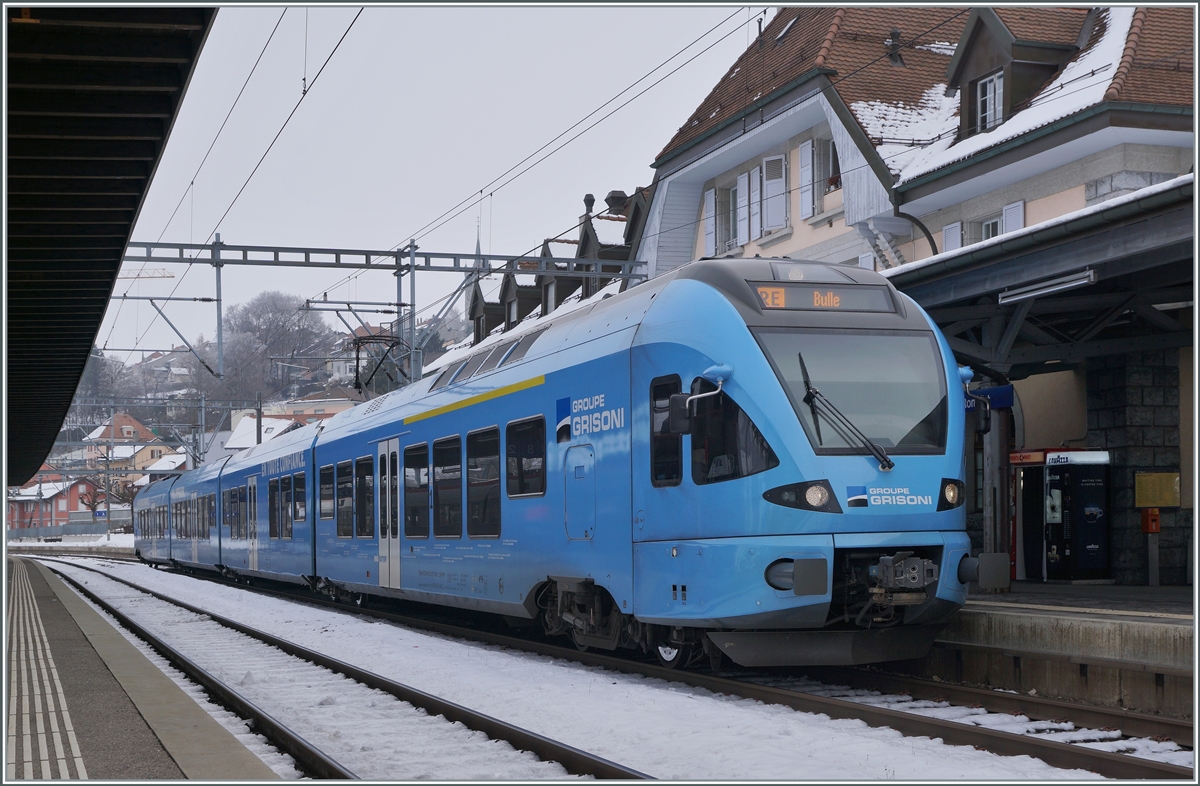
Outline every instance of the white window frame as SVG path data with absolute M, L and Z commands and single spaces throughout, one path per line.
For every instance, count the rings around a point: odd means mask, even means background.
M 1004 233 L 1003 214 L 998 214 L 984 219 L 979 222 L 980 227 L 979 240 L 985 241 Z
M 1003 72 L 1002 70 L 981 79 L 977 82 L 975 94 L 977 123 L 979 131 L 986 131 L 999 125 L 1004 120 L 1003 109 Z

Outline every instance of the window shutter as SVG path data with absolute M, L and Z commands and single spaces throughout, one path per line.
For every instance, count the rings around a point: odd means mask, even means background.
M 750 237 L 753 241 L 761 238 L 763 231 L 761 209 L 761 167 L 755 167 L 750 173 Z
M 777 229 L 785 227 L 787 222 L 787 184 L 785 162 L 785 156 L 776 156 L 763 159 L 764 187 L 763 200 L 764 204 L 763 215 L 764 229 Z
M 1005 206 L 1003 210 L 1003 217 L 1001 231 L 1007 233 L 1025 228 L 1024 227 L 1024 201 L 1019 201 Z
M 737 206 L 737 245 L 744 245 L 749 241 L 750 231 L 749 202 L 749 173 L 744 173 L 737 178 L 738 201 Z
M 958 249 L 962 247 L 962 222 L 955 222 L 944 227 L 942 231 L 942 251 L 949 251 Z
M 704 194 L 704 236 L 705 240 L 704 255 L 708 257 L 715 256 L 716 251 L 715 240 L 715 190 L 709 189 Z
M 873 253 L 865 254 L 859 255 L 858 260 L 858 267 L 869 270 L 875 270 L 875 259 Z
M 1003 70 L 996 75 L 995 82 L 995 89 L 993 109 L 994 125 L 1002 122 L 1004 118 L 1003 99 Z
M 799 178 L 800 218 L 811 218 L 814 213 L 813 167 L 813 142 L 809 140 L 802 143 L 799 148 Z

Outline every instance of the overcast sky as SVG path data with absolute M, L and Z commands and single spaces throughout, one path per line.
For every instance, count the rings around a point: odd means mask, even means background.
M 484 252 L 519 255 L 578 223 L 585 193 L 593 193 L 599 206 L 610 189 L 629 192 L 652 181 L 651 162 L 746 46 L 763 6 L 676 6 L 662 7 L 366 7 L 316 82 L 314 78 L 355 16 L 356 7 L 236 7 L 219 10 L 133 233 L 134 241 L 205 242 L 216 228 L 225 244 L 389 249 L 416 235 L 423 251 L 473 252 L 478 223 Z M 370 271 L 348 283 L 336 271 L 235 267 L 223 268 L 225 308 L 272 288 L 304 296 L 376 301 L 394 300 L 395 278 Z M 163 348 L 180 342 L 146 302 L 110 303 L 97 343 L 112 348 Z M 696 54 L 695 60 L 499 191 L 490 182 L 702 36 L 702 40 L 565 137 L 564 141 Z M 207 266 L 151 265 L 175 273 L 174 279 L 118 280 L 115 294 L 213 296 L 214 274 Z M 171 303 L 166 312 L 188 339 L 216 334 L 212 304 Z M 282 21 L 189 193 L 189 184 L 282 12 Z M 451 290 L 450 277 L 418 274 L 418 309 Z M 301 96 L 305 74 L 312 88 L 232 209 L 220 219 Z M 494 194 L 440 228 L 420 234 L 436 217 L 483 189 Z M 141 265 L 126 265 L 121 275 L 136 273 Z

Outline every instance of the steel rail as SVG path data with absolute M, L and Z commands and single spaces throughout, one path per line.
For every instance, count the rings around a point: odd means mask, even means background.
M 206 616 L 221 625 L 279 649 L 286 653 L 357 681 L 369 687 L 389 694 L 416 707 L 424 709 L 431 715 L 441 715 L 451 722 L 459 722 L 471 729 L 485 733 L 491 738 L 507 741 L 519 750 L 531 751 L 545 761 L 556 761 L 574 775 L 590 775 L 599 779 L 651 779 L 650 776 L 541 735 L 384 677 L 206 610 L 148 589 L 102 571 L 73 563 L 64 563 L 99 575 L 196 614 Z
M 358 776 L 325 754 L 273 717 L 122 613 L 79 582 L 51 566 L 47 566 L 79 592 L 115 618 L 118 622 L 145 642 L 187 676 L 210 692 L 224 705 L 242 717 L 253 720 L 255 731 L 261 733 L 277 747 L 289 754 L 311 774 L 324 779 L 347 779 L 358 780 Z M 110 577 L 100 571 L 93 571 Z
M 1066 718 L 1077 725 L 1095 728 L 1120 728 L 1127 736 L 1150 737 L 1167 736 L 1183 747 L 1194 748 L 1194 727 L 1191 721 L 1105 707 L 1080 704 L 1062 700 L 1017 693 L 1007 693 L 952 683 L 938 682 L 880 671 L 845 667 L 806 668 L 807 675 L 817 679 L 826 678 L 846 683 L 852 687 L 906 693 L 916 698 L 932 699 L 941 698 L 952 703 L 977 704 L 992 712 L 1021 713 L 1034 720 L 1052 720 Z
M 904 735 L 940 738 L 947 744 L 971 745 L 1001 755 L 1029 755 L 1058 768 L 1088 770 L 1107 777 L 1123 779 L 1196 779 L 1192 769 L 1146 759 L 970 725 L 781 688 L 770 687 L 727 677 L 671 669 L 614 656 L 494 633 L 382 610 L 349 606 L 319 597 L 308 591 L 294 590 L 289 591 L 249 587 L 261 594 L 301 601 L 347 613 L 370 616 L 445 635 L 522 650 L 620 672 L 680 682 L 719 694 L 734 695 L 789 707 L 798 711 L 824 714 L 836 719 L 858 719 L 874 727 L 890 727 Z M 203 578 L 221 583 L 235 584 L 214 573 Z
M 289 591 L 252 587 L 252 592 L 300 600 L 347 613 L 371 616 L 442 634 L 531 652 L 622 672 L 684 683 L 720 694 L 735 695 L 790 707 L 799 711 L 826 714 L 833 718 L 859 719 L 871 726 L 892 728 L 907 736 L 924 736 L 943 739 L 948 744 L 972 745 L 1002 755 L 1028 755 L 1060 768 L 1089 770 L 1107 777 L 1126 779 L 1195 779 L 1193 769 L 1141 758 L 970 725 L 780 688 L 773 688 L 732 678 L 670 669 L 614 656 L 494 633 L 392 612 L 349 606 L 316 596 L 306 591 Z M 228 581 L 214 576 L 211 580 Z

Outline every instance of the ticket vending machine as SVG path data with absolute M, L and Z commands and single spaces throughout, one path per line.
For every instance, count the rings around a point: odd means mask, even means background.
M 1108 472 L 1109 456 L 1106 451 L 1075 450 L 1071 451 L 1034 451 L 1011 455 L 1017 512 L 1013 537 L 1017 578 L 1046 581 L 1077 581 L 1109 578 Z

